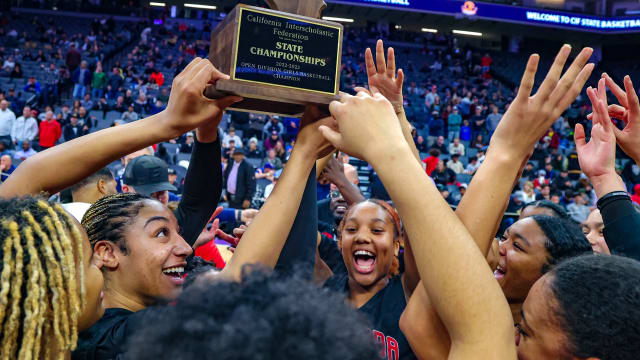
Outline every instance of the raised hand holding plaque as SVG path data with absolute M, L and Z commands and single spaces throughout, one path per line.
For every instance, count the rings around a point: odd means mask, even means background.
M 231 94 L 243 96 L 244 100 L 233 105 L 232 110 L 248 111 L 289 116 L 302 116 L 305 104 L 327 104 L 338 98 L 343 30 L 342 24 L 317 19 L 326 5 L 323 0 L 266 0 L 271 9 L 267 9 L 241 4 L 235 7 L 212 33 L 209 59 L 219 70 L 230 75 L 231 80 L 220 80 L 205 92 L 208 97 L 215 98 Z

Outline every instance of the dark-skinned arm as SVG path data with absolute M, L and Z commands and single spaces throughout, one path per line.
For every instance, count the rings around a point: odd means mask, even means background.
M 247 264 L 258 263 L 268 267 L 274 268 L 288 237 L 298 211 L 309 176 L 320 153 L 324 157 L 327 153 L 324 149 L 332 149 L 318 131 L 318 127 L 322 124 L 329 125 L 333 123 L 333 118 L 326 118 L 302 127 L 288 163 L 271 194 L 244 234 L 243 239 L 238 245 L 230 262 L 220 274 L 226 278 L 241 280 L 242 267 Z M 313 118 L 306 118 L 305 124 L 313 120 Z M 316 238 L 312 237 L 311 242 Z
M 362 92 L 356 96 L 343 97 L 342 103 L 333 102 L 330 107 L 331 113 L 338 121 L 339 133 L 326 127 L 321 128 L 324 135 L 333 145 L 349 154 L 370 162 L 387 188 L 402 219 L 414 252 L 417 266 L 425 288 L 432 299 L 433 305 L 450 335 L 452 341 L 450 359 L 488 358 L 492 359 L 516 359 L 513 324 L 509 307 L 483 256 L 467 230 L 450 208 L 417 162 L 404 138 L 391 104 L 382 95 L 376 94 L 373 98 Z
M 465 195 L 455 213 L 472 235 L 475 243 L 483 254 L 487 255 L 503 214 L 506 204 L 523 165 L 540 137 L 570 104 L 574 101 L 593 69 L 592 63 L 585 66 L 592 52 L 591 48 L 583 50 L 561 79 L 560 75 L 571 50 L 568 46 L 562 49 L 543 83 L 535 95 L 531 96 L 539 58 L 536 54 L 529 59 L 518 94 L 493 135 L 485 160 L 474 176 Z M 413 315 L 405 317 L 404 328 L 425 332 L 405 332 L 411 343 L 426 347 L 422 350 L 413 348 L 415 352 L 432 351 L 441 347 L 437 344 L 448 334 L 441 333 L 439 338 L 431 337 L 434 341 L 418 341 L 428 334 L 438 333 L 442 328 L 438 322 L 427 323 L 432 319 L 433 310 L 424 308 L 422 318 L 413 310 Z M 442 353 L 439 358 L 446 358 L 448 353 Z M 413 321 L 420 322 L 419 324 L 408 324 Z M 418 305 L 415 311 L 421 311 Z M 423 299 L 426 294 L 420 294 Z

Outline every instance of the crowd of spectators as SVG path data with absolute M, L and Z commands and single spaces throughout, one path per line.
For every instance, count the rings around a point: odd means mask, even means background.
M 15 166 L 36 152 L 105 127 L 124 124 L 163 111 L 169 98 L 171 81 L 194 56 L 206 57 L 208 50 L 207 34 L 211 27 L 208 23 L 202 33 L 186 25 L 171 27 L 136 24 L 116 24 L 113 18 L 93 19 L 88 25 L 89 33 L 74 33 L 59 25 L 65 18 L 50 19 L 45 23 L 37 17 L 25 17 L 9 22 L 5 16 L 0 32 L 0 139 L 3 154 L 12 158 Z M 404 85 L 404 104 L 408 119 L 414 127 L 413 137 L 427 171 L 452 207 L 458 204 L 471 178 L 482 163 L 492 135 L 515 95 L 515 90 L 499 80 L 500 69 L 493 67 L 492 55 L 459 45 L 455 38 L 439 34 L 425 34 L 418 49 L 414 44 L 397 43 L 398 65 L 411 80 Z M 553 125 L 539 142 L 513 193 L 507 211 L 516 214 L 529 200 L 549 200 L 567 208 L 576 221 L 585 221 L 586 208 L 594 206 L 596 200 L 591 186 L 580 171 L 573 141 L 573 126 L 577 123 L 590 124 L 585 120 L 591 105 L 580 95 L 577 100 Z M 223 162 L 225 166 L 239 148 L 255 171 L 257 185 L 250 203 L 258 208 L 272 187 L 289 155 L 300 125 L 298 119 L 229 111 L 225 113 L 222 125 Z M 341 85 L 345 92 L 355 93 L 355 85 L 365 82 L 363 54 L 357 50 L 371 45 L 371 39 L 390 36 L 376 27 L 368 28 L 346 28 Z M 187 134 L 156 147 L 156 154 L 173 166 L 178 166 L 193 149 L 193 137 Z M 632 162 L 625 159 L 618 162 L 619 171 L 631 192 L 640 181 L 640 169 Z M 366 193 L 375 192 L 376 175 L 368 166 L 357 166 L 361 177 L 360 188 Z M 114 50 L 113 43 L 130 45 L 120 52 Z M 21 24 L 27 24 L 32 31 L 17 32 Z M 328 190 L 319 190 L 320 196 L 328 196 Z M 10 166 L 2 171 L 7 174 L 12 171 Z
M 95 19 L 79 34 L 63 26 L 44 36 L 20 30 L 27 24 L 45 27 L 35 16 L 3 23 L 0 54 L 4 71 L 0 77 L 0 318 L 0 353 L 9 358 L 135 359 L 197 358 L 213 352 L 221 359 L 319 358 L 410 360 L 420 358 L 564 359 L 635 359 L 640 351 L 640 336 L 634 326 L 640 319 L 640 243 L 638 202 L 640 198 L 640 102 L 630 77 L 624 77 L 624 90 L 606 73 L 584 92 L 594 68 L 592 48 L 584 48 L 571 60 L 572 47 L 563 45 L 540 86 L 535 87 L 540 55 L 530 55 L 518 89 L 507 81 L 493 57 L 506 56 L 459 45 L 455 37 L 427 34 L 409 44 L 379 28 L 346 28 L 341 87 L 347 93 L 329 105 L 330 117 L 309 105 L 302 119 L 227 110 L 242 97 L 204 98 L 207 87 L 227 78 L 207 59 L 209 23 L 200 31 L 189 25 L 118 24 L 111 19 Z M 41 57 L 51 57 L 54 47 L 61 58 L 47 69 Z M 43 47 L 40 59 L 26 58 L 34 43 Z M 608 89 L 620 104 L 609 108 Z

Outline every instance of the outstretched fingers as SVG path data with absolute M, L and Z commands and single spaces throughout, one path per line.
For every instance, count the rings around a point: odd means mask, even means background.
M 535 77 L 537 70 L 540 58 L 538 54 L 534 54 L 530 56 L 528 61 L 521 81 L 516 99 L 522 101 L 527 100 L 531 95 L 532 90 L 535 82 Z
M 376 60 L 377 72 L 380 74 L 385 74 L 387 65 L 386 64 L 384 49 L 383 41 L 382 40 L 378 40 L 376 46 Z
M 635 120 L 640 114 L 640 104 L 637 93 L 633 85 L 631 78 L 627 75 L 624 80 L 624 82 L 626 93 L 626 97 L 628 102 L 627 107 L 630 114 L 629 121 Z
M 627 93 L 615 83 L 613 79 L 606 73 L 603 73 L 601 77 L 605 79 L 606 85 L 611 91 L 617 99 L 620 104 L 625 107 L 629 107 Z M 625 85 L 626 83 L 626 76 L 625 78 Z
M 365 52 L 365 57 L 366 71 L 369 78 L 375 75 L 376 75 L 377 71 L 374 61 L 372 52 L 370 48 L 367 48 Z
M 555 59 L 548 73 L 535 96 L 544 100 L 548 99 L 553 90 L 555 89 L 561 76 L 564 66 L 570 54 L 571 50 L 571 46 L 565 44 L 560 50 Z
M 397 76 L 395 80 L 396 87 L 402 89 L 402 88 L 404 81 L 404 73 L 402 69 L 399 69 L 397 73 Z
M 586 144 L 586 137 L 583 125 L 578 123 L 575 127 L 574 132 L 574 141 L 576 145 L 577 150 L 580 151 Z
M 392 79 L 395 79 L 396 73 L 396 65 L 394 49 L 391 47 L 388 48 L 387 63 L 387 76 Z
M 553 90 L 549 97 L 551 101 L 556 101 L 555 106 L 560 105 L 561 109 L 565 103 L 567 107 L 573 102 L 582 89 L 592 73 L 594 66 L 593 64 L 587 64 L 593 53 L 593 48 L 584 48 L 578 55 Z

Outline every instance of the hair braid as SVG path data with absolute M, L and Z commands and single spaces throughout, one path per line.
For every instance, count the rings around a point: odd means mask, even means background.
M 86 229 L 89 240 L 92 247 L 99 241 L 106 240 L 118 245 L 123 253 L 127 253 L 126 243 L 124 241 L 124 233 L 126 229 L 126 225 L 132 221 L 144 205 L 143 201 L 149 199 L 139 194 L 131 193 L 122 193 L 108 196 L 99 200 L 91 206 L 85 214 L 82 220 L 82 225 Z
M 12 236 L 9 234 L 7 234 L 4 241 L 3 250 L 3 265 L 2 272 L 0 276 L 1 287 L 0 290 L 0 328 L 4 321 L 4 317 L 6 313 L 6 305 L 8 302 L 8 295 L 11 285 L 11 280 L 13 271 L 12 252 Z
M 40 237 L 44 246 L 43 250 L 49 272 L 49 276 L 48 287 L 52 294 L 52 306 L 54 314 L 52 328 L 57 341 L 61 344 L 65 343 L 60 329 L 61 325 L 61 320 L 59 316 L 60 311 L 59 310 L 61 300 L 60 297 L 59 290 L 62 286 L 62 281 L 61 268 L 52 250 L 53 246 L 49 238 L 36 221 L 30 212 L 23 213 L 33 228 L 35 233 Z
M 68 271 L 63 271 L 63 275 L 66 281 L 67 293 L 69 297 L 65 303 L 69 307 L 64 311 L 68 317 L 70 328 L 69 346 L 73 346 L 77 341 L 77 318 L 81 311 L 81 304 L 80 295 L 77 289 L 76 276 L 76 261 L 82 261 L 82 249 L 79 249 L 79 256 L 78 260 L 74 259 L 73 245 L 69 236 L 70 224 L 66 222 L 67 216 L 59 216 L 55 209 L 43 201 L 39 201 L 38 206 L 49 213 L 52 219 L 57 234 L 59 234 L 62 260 L 63 265 Z M 80 242 L 80 248 L 82 247 Z
M 39 319 L 43 317 L 40 313 L 44 310 L 40 308 L 41 303 L 40 301 L 44 294 L 44 290 L 39 288 L 40 278 L 42 275 L 42 266 L 35 247 L 35 242 L 31 229 L 28 228 L 23 230 L 22 234 L 26 240 L 26 249 L 30 260 L 27 266 L 27 296 L 25 300 L 25 317 L 22 341 L 18 358 L 25 359 L 37 358 L 38 354 L 33 351 L 33 342 L 36 335 Z M 18 232 L 18 226 L 14 221 L 11 225 L 11 231 Z
M 32 323 L 29 325 L 33 327 L 28 333 L 25 329 L 25 337 L 30 338 L 30 343 L 24 344 L 24 338 L 22 348 L 28 349 L 33 348 L 33 359 L 38 359 L 40 352 L 40 344 L 42 333 L 42 325 L 45 320 L 45 316 L 47 309 L 47 302 L 46 289 L 47 285 L 46 280 L 46 274 L 35 245 L 35 240 L 33 234 L 32 227 L 28 227 L 23 230 L 23 234 L 27 241 L 30 259 L 36 263 L 37 270 L 37 283 L 30 279 L 32 287 L 28 291 L 31 296 L 33 293 L 37 294 L 34 305 L 37 310 L 34 311 Z
M 79 228 L 59 206 L 53 206 L 45 201 L 30 197 L 23 198 L 0 199 L 0 237 L 3 241 L 0 256 L 2 263 L 2 271 L 0 275 L 0 323 L 1 359 L 39 359 L 44 351 L 44 358 L 63 358 L 69 351 L 74 349 L 77 341 L 77 324 L 84 302 L 84 282 L 78 288 L 78 278 L 83 279 L 84 267 L 76 265 L 82 264 L 82 236 Z M 58 349 L 52 354 L 52 348 Z
M 66 221 L 67 227 L 70 231 L 72 240 L 70 246 L 73 247 L 74 242 L 76 246 L 75 251 L 75 261 L 80 262 L 84 262 L 84 257 L 83 238 L 78 227 L 74 226 L 73 227 L 74 221 L 71 216 L 64 210 L 60 204 L 56 204 L 55 207 L 56 211 L 61 214 Z M 78 283 L 82 284 L 80 291 L 80 309 L 84 309 L 86 305 L 86 290 L 84 286 L 84 270 L 77 274 L 80 278 Z
M 59 265 L 63 271 L 59 271 L 60 281 L 57 287 L 57 292 L 60 299 L 58 308 L 53 310 L 58 313 L 56 317 L 60 320 L 61 326 L 60 330 L 62 334 L 63 343 L 67 347 L 67 339 L 69 338 L 70 332 L 69 320 L 66 313 L 68 308 L 69 301 L 67 294 L 64 290 L 65 285 L 68 285 L 68 277 L 69 273 L 64 258 L 64 253 L 60 244 L 61 240 L 57 235 L 56 230 L 51 219 L 48 215 L 43 218 L 44 224 L 51 236 L 51 242 L 53 246 L 54 252 Z
M 17 342 L 19 325 L 18 321 L 21 316 L 21 300 L 22 292 L 24 259 L 23 254 L 23 249 L 20 243 L 20 237 L 13 231 L 11 231 L 11 223 L 5 223 L 5 228 L 10 231 L 13 244 L 15 259 L 15 268 L 16 278 L 12 287 L 11 296 L 10 314 L 4 325 L 3 332 L 8 337 L 4 339 L 2 346 L 2 354 L 14 354 L 18 347 Z

